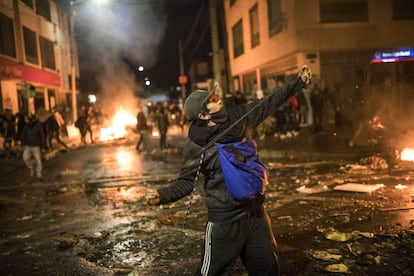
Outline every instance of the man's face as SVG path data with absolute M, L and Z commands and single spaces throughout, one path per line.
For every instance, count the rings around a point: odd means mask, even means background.
M 218 94 L 214 93 L 213 93 L 211 97 L 208 100 L 206 106 L 209 111 L 208 113 L 211 114 L 218 112 L 223 108 L 223 104 Z

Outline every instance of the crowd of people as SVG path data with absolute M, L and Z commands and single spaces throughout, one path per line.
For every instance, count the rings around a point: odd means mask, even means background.
M 298 135 L 303 127 L 309 127 L 315 134 L 324 131 L 328 118 L 334 121 L 335 130 L 349 140 L 351 146 L 361 131 L 361 123 L 358 124 L 358 118 L 362 117 L 360 107 L 358 103 L 363 102 L 350 96 L 343 101 L 335 99 L 327 88 L 322 89 L 316 83 L 302 89 L 283 103 L 257 126 L 254 133 L 256 138 L 262 139 L 268 136 L 280 139 L 294 138 Z M 69 136 L 68 126 L 73 125 L 79 130 L 81 144 L 94 143 L 93 127 L 103 122 L 103 116 L 95 105 L 81 105 L 78 114 L 78 118 L 74 123 L 71 109 L 66 106 L 55 107 L 48 111 L 44 111 L 47 116 L 30 116 L 20 113 L 13 114 L 9 108 L 0 113 L 0 134 L 2 139 L 3 153 L 6 157 L 26 156 L 25 159 L 29 158 L 29 153 L 23 154 L 25 144 L 23 136 L 26 126 L 33 125 L 34 121 L 38 121 L 43 133 L 41 142 L 37 143 L 41 151 L 49 151 L 55 148 L 54 144 L 58 143 L 66 149 L 69 148 L 61 138 L 63 136 Z M 184 128 L 189 125 L 184 115 L 184 110 L 175 102 L 153 103 L 138 107 L 136 131 L 139 135 L 136 147 L 138 153 L 152 153 L 157 147 L 153 143 L 153 133 L 158 132 L 158 147 L 161 151 L 167 150 L 170 146 L 168 142 L 168 133 L 173 125 L 184 133 Z M 253 97 L 247 98 L 245 93 L 238 91 L 226 95 L 223 100 L 225 105 L 241 105 L 261 100 L 273 92 L 265 90 Z M 30 156 L 37 156 L 34 150 L 30 150 Z M 358 117 L 354 116 L 357 111 Z M 276 89 L 280 88 L 281 84 Z
M 45 140 L 43 144 L 44 150 L 52 150 L 54 147 L 53 141 L 55 141 L 63 146 L 63 147 L 68 148 L 66 144 L 59 138 L 63 136 L 68 136 L 67 128 L 68 124 L 71 124 L 71 113 L 67 114 L 62 107 L 62 112 L 58 108 L 54 107 L 51 111 L 46 111 L 42 110 L 41 115 L 29 115 L 20 112 L 13 114 L 11 110 L 6 108 L 3 112 L 0 112 L 0 134 L 3 141 L 2 145 L 7 157 L 15 153 L 14 149 L 15 149 L 22 145 L 22 136 L 24 128 L 29 124 L 29 118 L 38 119 L 43 131 Z M 67 108 L 66 111 L 70 111 Z
M 71 121 L 63 119 L 71 115 L 60 111 L 55 107 L 49 111 L 41 110 L 36 114 L 29 115 L 24 113 L 19 113 L 13 114 L 11 110 L 6 108 L 0 115 L 0 133 L 3 140 L 3 149 L 6 158 L 17 157 L 21 156 L 29 170 L 32 177 L 42 178 L 42 166 L 41 151 L 49 151 L 54 149 L 54 140 L 66 149 L 70 148 L 61 140 L 61 136 L 67 136 L 67 125 Z
M 168 130 L 173 126 L 180 128 L 182 132 L 186 121 L 185 120 L 182 109 L 174 102 L 171 103 L 167 102 L 157 103 L 159 102 L 152 102 L 144 108 L 140 106 L 138 107 L 136 131 L 140 134 L 136 146 L 136 151 L 146 153 L 153 152 L 154 148 L 151 142 L 151 136 L 154 130 L 158 131 L 159 141 L 159 150 L 167 150 L 169 146 L 167 139 Z

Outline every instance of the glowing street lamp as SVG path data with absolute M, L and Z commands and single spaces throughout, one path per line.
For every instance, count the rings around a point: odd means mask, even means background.
M 89 103 L 93 103 L 92 104 L 96 103 L 96 95 L 92 94 L 89 94 L 88 97 Z
M 98 5 L 104 5 L 108 3 L 110 1 L 108 0 L 93 0 L 94 3 Z

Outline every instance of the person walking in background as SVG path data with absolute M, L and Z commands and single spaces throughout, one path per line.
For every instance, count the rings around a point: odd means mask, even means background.
M 84 145 L 86 145 L 86 136 L 89 131 L 90 139 L 91 143 L 94 143 L 93 137 L 93 133 L 88 119 L 88 111 L 84 105 L 82 105 L 81 108 L 78 119 L 76 120 L 75 125 L 79 130 L 81 138 L 81 143 Z
M 160 149 L 163 150 L 168 148 L 167 143 L 167 135 L 169 124 L 168 116 L 166 113 L 165 108 L 162 106 L 157 109 L 155 118 L 160 135 Z
M 5 149 L 7 158 L 8 156 L 9 158 L 12 152 L 13 144 L 13 143 L 15 139 L 16 131 L 15 117 L 10 109 L 5 109 L 5 111 L 2 120 L 1 120 L 3 125 L 2 128 L 2 135 L 4 140 L 3 143 L 3 148 Z
M 15 140 L 16 144 L 21 144 L 21 140 L 22 132 L 26 123 L 24 117 L 25 119 L 25 115 L 23 113 L 19 112 L 15 115 L 17 121 L 16 123 L 17 129 L 15 137 Z
M 138 107 L 137 120 L 137 130 L 140 136 L 138 141 L 136 145 L 136 151 L 141 152 L 143 151 L 148 152 L 152 152 L 153 148 L 152 147 L 151 140 L 149 134 L 149 127 L 147 122 L 147 118 L 143 111 L 141 107 Z M 141 150 L 141 146 L 142 144 L 142 148 Z
M 64 134 L 63 126 L 65 125 L 65 122 L 62 115 L 58 110 L 57 107 L 54 107 L 52 110 L 53 115 L 55 119 L 58 124 L 59 130 L 59 134 L 65 135 Z
M 66 149 L 68 149 L 67 145 L 60 139 L 60 127 L 58 121 L 54 115 L 52 115 L 44 122 L 45 126 L 45 131 L 47 139 L 47 146 L 48 150 L 53 150 L 53 145 L 52 140 L 55 140 L 60 144 Z
M 323 131 L 324 127 L 323 126 L 323 118 L 325 102 L 321 90 L 318 86 L 315 86 L 312 92 L 311 97 L 311 102 L 313 114 L 313 132 L 316 133 Z
M 299 123 L 301 126 L 305 126 L 308 125 L 308 105 L 303 90 L 302 90 L 297 93 L 297 100 L 299 108 L 299 112 L 298 114 L 299 118 L 298 119 Z
M 37 179 L 42 180 L 42 168 L 41 149 L 43 149 L 45 145 L 44 143 L 45 141 L 44 132 L 42 127 L 40 123 L 35 116 L 30 116 L 25 115 L 25 121 L 26 123 L 23 129 L 21 137 L 21 141 L 24 148 L 22 157 L 26 165 L 30 172 L 30 177 L 36 176 Z M 35 164 L 33 164 L 32 158 L 36 159 L 35 160 Z
M 208 220 L 203 244 L 201 262 L 195 275 L 229 275 L 236 261 L 240 257 L 249 275 L 272 276 L 280 274 L 279 263 L 277 255 L 277 246 L 271 226 L 270 219 L 264 207 L 265 196 L 264 191 L 267 180 L 267 169 L 257 156 L 257 146 L 252 137 L 255 128 L 274 112 L 277 107 L 286 101 L 298 91 L 309 84 L 311 77 L 311 73 L 308 67 L 304 66 L 296 78 L 291 82 L 281 87 L 263 99 L 246 104 L 223 106 L 221 99 L 213 92 L 198 90 L 191 93 L 185 101 L 184 107 L 185 115 L 191 123 L 188 134 L 188 142 L 184 149 L 184 158 L 179 177 L 168 186 L 151 192 L 147 203 L 151 205 L 167 204 L 179 200 L 193 192 L 200 172 L 204 175 L 204 186 Z M 225 156 L 232 156 L 245 166 L 247 172 L 251 172 L 248 177 L 256 180 L 249 184 L 247 177 L 243 177 L 246 173 L 237 171 L 222 161 L 228 161 Z M 250 184 L 259 188 L 247 197 L 240 198 L 231 193 L 231 187 L 242 187 L 250 191 Z M 238 180 L 233 186 L 228 183 L 232 176 Z M 231 177 L 225 173 L 225 169 L 230 169 L 233 173 Z M 252 155 L 246 155 L 242 149 L 248 149 Z M 246 164 L 254 163 L 254 169 Z M 256 178 L 256 171 L 261 175 Z M 247 112 L 249 117 L 243 117 Z M 219 149 L 224 151 L 219 155 Z
M 66 105 L 62 113 L 62 117 L 64 122 L 64 124 L 62 127 L 62 134 L 64 137 L 68 137 L 69 136 L 68 127 L 69 125 L 70 127 L 73 123 L 73 115 L 69 107 L 67 106 Z

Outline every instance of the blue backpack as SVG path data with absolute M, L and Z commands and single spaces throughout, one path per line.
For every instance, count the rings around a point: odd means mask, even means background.
M 221 144 L 216 142 L 214 143 L 217 149 L 220 162 L 226 186 L 229 193 L 235 200 L 246 200 L 259 195 L 264 195 L 265 187 L 268 181 L 268 175 L 267 168 L 257 156 L 257 147 L 256 142 L 252 139 L 248 139 L 247 141 L 235 142 L 231 143 Z

